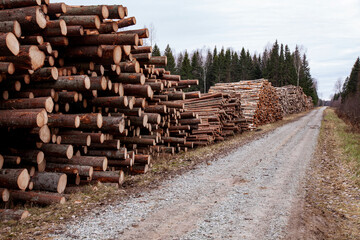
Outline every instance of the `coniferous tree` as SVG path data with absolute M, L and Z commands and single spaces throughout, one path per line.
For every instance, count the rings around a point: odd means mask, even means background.
M 161 56 L 161 53 L 159 48 L 156 43 L 153 48 L 152 55 L 153 56 Z
M 357 89 L 360 83 L 360 60 L 358 57 L 353 67 L 349 77 L 347 79 L 344 84 L 344 89 L 342 95 L 342 99 L 344 99 L 344 100 L 350 95 L 354 93 L 358 90 L 360 90 L 360 89 Z
M 193 86 L 188 90 L 190 91 L 199 90 L 202 88 L 203 84 L 203 65 L 202 61 L 201 56 L 198 50 L 194 52 L 191 59 L 191 69 L 192 77 L 199 80 L 199 85 L 197 86 Z
M 202 88 L 204 93 L 207 92 L 210 87 L 211 78 L 212 74 L 211 71 L 213 67 L 213 57 L 211 52 L 209 48 L 207 54 L 206 59 L 204 65 L 204 86 Z
M 184 57 L 183 53 L 180 53 L 178 57 L 177 58 L 176 65 L 176 69 L 175 73 L 178 75 L 182 74 L 181 73 L 182 64 Z
M 176 65 L 174 56 L 172 50 L 169 45 L 170 44 L 168 44 L 164 52 L 164 54 L 167 58 L 167 66 L 165 66 L 165 68 L 166 70 L 172 72 L 170 73 L 175 73 L 176 71 Z
M 288 46 L 289 45 L 285 45 L 285 53 L 284 72 L 284 81 L 285 79 L 284 85 L 296 85 L 297 81 L 297 76 L 293 58 L 293 55 L 292 55 Z
M 182 79 L 191 79 L 193 78 L 192 74 L 192 70 L 190 61 L 188 52 L 186 51 L 185 51 L 183 59 L 181 66 L 180 74 Z

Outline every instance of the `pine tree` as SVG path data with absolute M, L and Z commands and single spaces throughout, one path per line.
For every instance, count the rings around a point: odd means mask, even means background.
M 153 56 L 161 56 L 161 53 L 159 48 L 156 43 L 153 48 L 152 55 Z
M 165 68 L 166 70 L 172 72 L 170 73 L 175 73 L 176 71 L 176 65 L 174 56 L 172 50 L 169 45 L 170 44 L 168 44 L 165 50 L 164 54 L 167 58 L 167 66 Z

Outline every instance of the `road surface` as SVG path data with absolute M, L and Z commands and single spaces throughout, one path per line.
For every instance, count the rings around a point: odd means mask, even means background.
M 202 164 L 185 174 L 163 182 L 158 188 L 145 193 L 140 196 L 134 196 L 127 200 L 116 205 L 107 206 L 102 209 L 96 210 L 74 223 L 68 225 L 65 232 L 59 235 L 54 235 L 55 239 L 278 239 L 284 237 L 292 207 L 303 193 L 304 178 L 315 148 L 324 108 L 312 110 L 313 111 L 296 121 L 285 125 L 259 139 L 242 146 L 227 156 L 214 161 L 210 165 Z

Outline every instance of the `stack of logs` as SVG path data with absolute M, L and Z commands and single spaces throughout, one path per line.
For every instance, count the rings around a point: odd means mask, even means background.
M 73 186 L 97 181 L 121 184 L 124 179 L 124 173 L 134 174 L 145 173 L 149 168 L 152 155 L 186 150 L 195 144 L 185 142 L 193 124 L 186 125 L 188 113 L 181 116 L 185 105 L 177 100 L 201 97 L 199 92 L 185 93 L 181 90 L 198 84 L 198 80 L 181 80 L 180 76 L 172 75 L 162 67 L 166 65 L 166 57 L 151 57 L 152 48 L 143 46 L 143 39 L 149 37 L 148 29 L 124 30 L 128 26 L 135 25 L 136 21 L 135 17 L 127 17 L 127 8 L 121 5 L 103 6 L 69 6 L 63 3 L 51 3 L 47 0 L 5 0 L 0 5 L 0 30 L 1 34 L 0 71 L 0 88 L 2 99 L 0 103 L 0 130 L 1 134 L 0 157 L 0 191 L 3 201 L 10 199 L 18 201 L 30 201 L 40 204 L 65 203 L 64 192 L 71 192 Z M 8 216 L 10 210 L 1 212 Z M 27 214 L 17 215 L 19 219 Z
M 210 88 L 209 93 L 217 93 L 215 92 L 227 93 L 231 95 L 236 95 L 236 94 L 240 96 L 242 113 L 242 118 L 237 120 L 240 122 L 242 130 L 251 130 L 256 128 L 257 126 L 277 121 L 282 119 L 283 115 L 278 97 L 275 89 L 268 80 L 264 79 L 259 79 L 257 80 L 243 81 L 232 83 L 218 83 Z
M 291 85 L 287 85 L 287 86 L 280 87 L 276 87 L 277 94 L 278 94 L 282 109 L 284 115 L 287 115 L 302 112 L 312 108 L 313 104 L 312 102 L 312 98 L 304 93 L 302 88 Z

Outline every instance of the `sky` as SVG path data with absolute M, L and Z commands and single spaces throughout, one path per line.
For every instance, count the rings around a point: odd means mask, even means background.
M 163 52 L 167 44 L 177 53 L 187 50 L 191 52 L 196 49 L 211 48 L 218 47 L 231 48 L 236 51 L 240 51 L 242 47 L 249 49 L 250 53 L 261 53 L 269 44 L 273 44 L 277 39 L 279 43 L 288 44 L 293 52 L 296 45 L 301 45 L 308 58 L 312 77 L 318 80 L 318 96 L 323 99 L 329 99 L 334 92 L 335 81 L 339 78 L 344 79 L 348 76 L 355 61 L 360 54 L 360 0 L 303 0 L 299 1 L 291 0 L 191 0 L 158 0 L 154 1 L 144 0 L 124 0 L 120 1 L 108 0 L 100 3 L 104 4 L 121 4 L 128 7 L 129 16 L 136 16 L 137 23 L 132 29 L 152 26 L 155 32 L 154 41 Z M 63 0 L 70 5 L 86 5 L 99 4 L 99 1 L 91 0 L 84 1 L 78 0 Z

